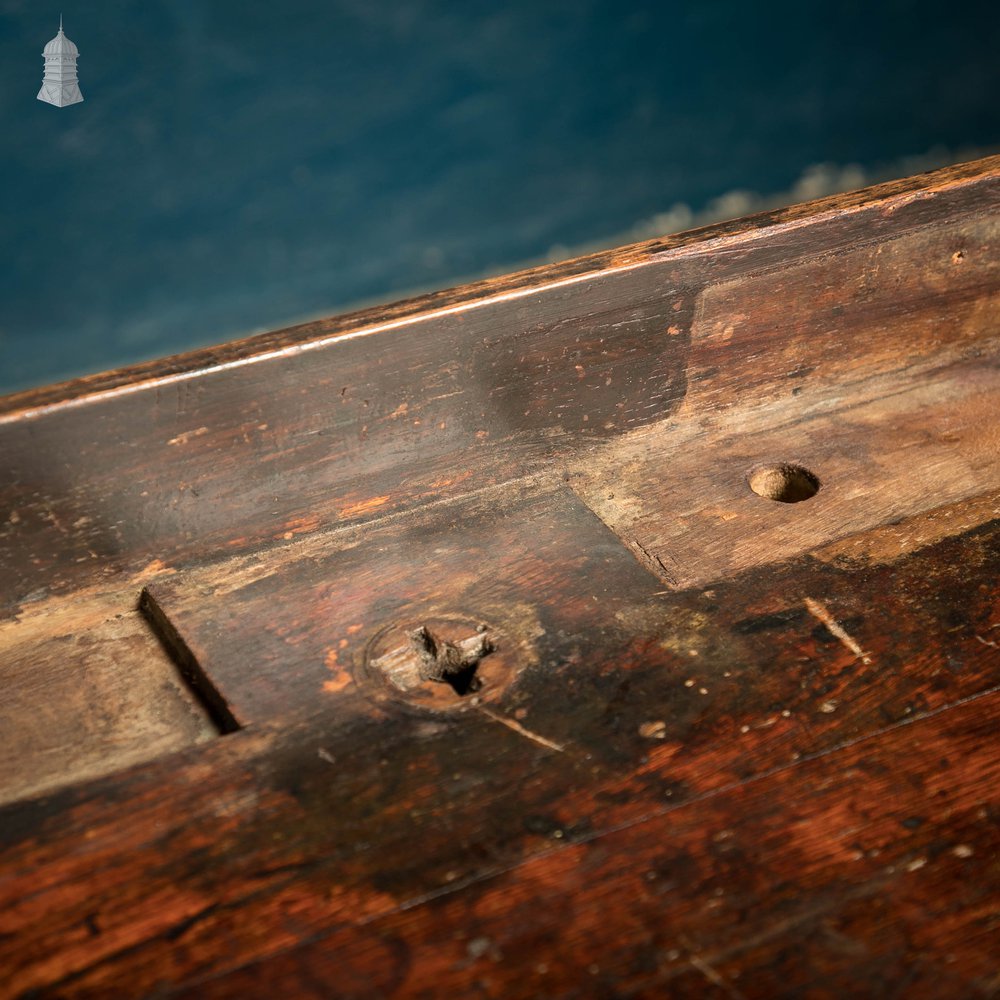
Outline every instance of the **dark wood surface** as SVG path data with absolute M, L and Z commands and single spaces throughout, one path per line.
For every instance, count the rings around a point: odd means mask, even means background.
M 0 617 L 0 996 L 435 996 L 990 997 L 1000 992 L 1000 404 L 1000 159 L 991 159 L 823 202 L 1 401 Z M 777 502 L 750 489 L 755 472 L 805 468 L 819 492 L 800 503 Z

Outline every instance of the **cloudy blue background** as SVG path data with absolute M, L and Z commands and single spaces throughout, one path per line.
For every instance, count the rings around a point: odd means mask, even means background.
M 909 2 L 803 3 L 415 0 L 284 0 L 280 3 L 220 0 L 0 0 L 0 392 L 216 342 L 311 316 L 573 252 L 756 202 L 748 195 L 716 201 L 733 190 L 789 199 L 827 184 L 837 187 L 1000 146 L 1000 16 L 997 4 Z M 79 47 L 83 105 L 58 110 L 35 100 L 41 79 L 41 49 L 57 28 L 61 6 L 68 34 Z

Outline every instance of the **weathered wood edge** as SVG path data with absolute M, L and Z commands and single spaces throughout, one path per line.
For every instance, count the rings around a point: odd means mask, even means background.
M 900 204 L 1000 174 L 1000 154 L 850 192 L 601 252 L 483 280 L 381 306 L 317 320 L 227 343 L 37 388 L 0 396 L 0 423 L 34 416 L 45 410 L 161 384 L 235 366 L 298 353 L 337 340 L 363 336 L 391 329 L 405 322 L 428 319 L 588 278 L 598 273 L 621 270 L 739 244 L 770 231 L 776 233 L 893 201 Z

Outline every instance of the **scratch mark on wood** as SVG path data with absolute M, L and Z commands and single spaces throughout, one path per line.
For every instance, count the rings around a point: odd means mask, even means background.
M 392 496 L 384 495 L 366 499 L 355 503 L 346 505 L 337 512 L 340 519 L 348 519 L 365 515 L 389 502 Z
M 696 955 L 692 954 L 688 956 L 690 963 L 710 981 L 736 1000 L 745 1000 L 744 995 L 707 963 Z
M 677 586 L 677 579 L 674 573 L 669 570 L 661 557 L 649 551 L 636 539 L 632 539 L 632 543 L 641 555 L 647 566 L 658 572 L 668 583 L 675 587 Z
M 872 661 L 869 655 L 865 653 L 859 645 L 842 627 L 823 604 L 806 596 L 804 603 L 811 614 L 824 624 L 829 631 L 864 664 L 869 665 Z
M 474 705 L 478 711 L 489 718 L 509 728 L 513 731 L 542 746 L 558 752 L 565 752 L 566 747 L 529 730 L 514 720 L 501 714 L 495 712 L 481 704 Z

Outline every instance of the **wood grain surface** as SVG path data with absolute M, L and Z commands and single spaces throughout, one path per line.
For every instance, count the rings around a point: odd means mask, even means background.
M 0 404 L 0 682 L 0 996 L 687 997 L 995 996 L 1000 989 L 1000 766 L 995 737 L 1000 720 L 1000 158 L 794 209 L 12 398 Z M 815 496 L 783 503 L 750 487 L 783 482 L 798 467 Z

